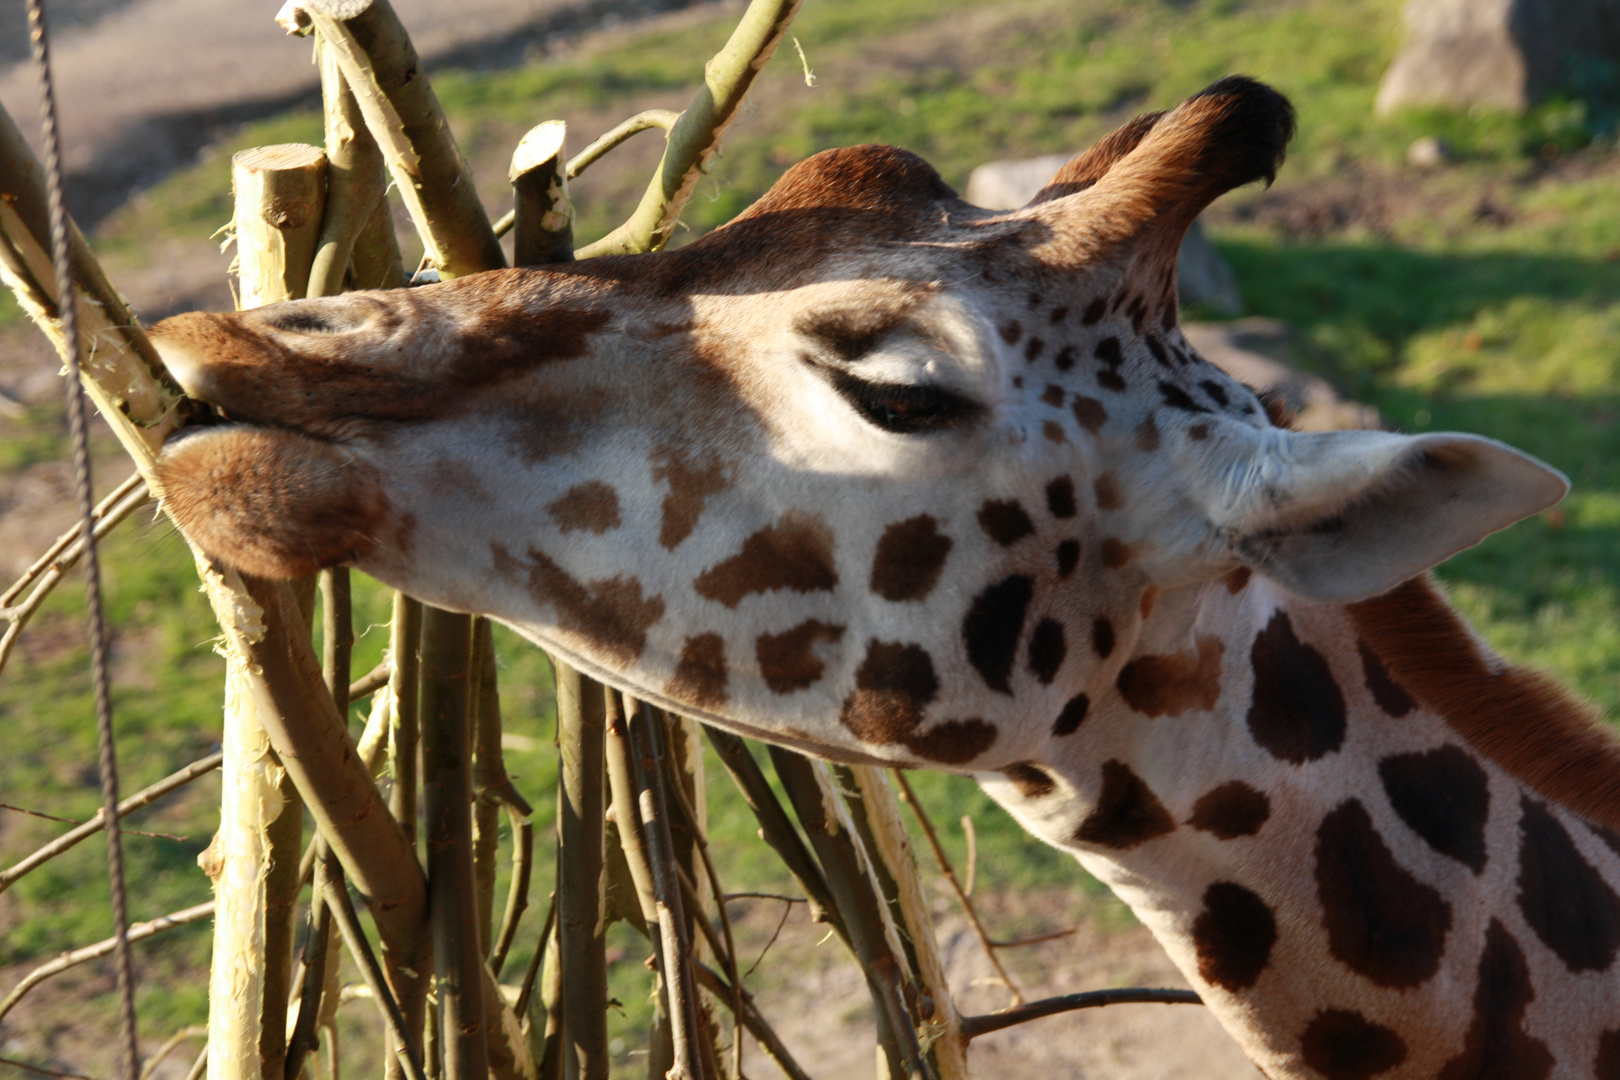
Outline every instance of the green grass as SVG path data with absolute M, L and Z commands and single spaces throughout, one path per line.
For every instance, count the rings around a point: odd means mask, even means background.
M 691 236 L 728 219 L 765 191 L 789 164 L 825 147 L 880 140 L 919 151 L 956 185 L 981 161 L 1080 148 L 1135 112 L 1166 106 L 1229 71 L 1252 73 L 1289 93 L 1299 109 L 1300 132 L 1275 188 L 1235 193 L 1211 214 L 1211 233 L 1236 270 L 1249 313 L 1280 318 L 1299 330 L 1311 362 L 1405 429 L 1477 431 L 1522 447 L 1570 473 L 1576 489 L 1568 503 L 1450 560 L 1440 571 L 1466 615 L 1506 656 L 1550 669 L 1620 719 L 1620 247 L 1612 102 L 1599 92 L 1555 100 L 1522 117 L 1419 111 L 1381 120 L 1372 114 L 1373 91 L 1397 44 L 1401 0 L 1208 0 L 1202 3 L 1028 0 L 991 6 L 959 0 L 810 0 L 794 29 L 818 80 L 811 89 L 790 46 L 773 63 L 686 216 Z M 631 111 L 687 99 L 701 63 L 729 33 L 730 10 L 618 32 L 557 61 L 510 72 L 434 72 L 435 84 L 493 213 L 505 209 L 505 158 L 523 130 L 544 118 L 570 118 L 574 148 Z M 182 546 L 162 527 L 126 528 L 107 553 L 112 614 L 120 648 L 118 707 L 126 786 L 133 789 L 208 751 L 217 739 L 221 664 L 209 649 L 214 632 Z M 49 812 L 82 817 L 95 811 L 90 706 L 71 590 L 40 615 L 26 651 L 0 681 L 0 722 L 7 726 L 0 789 Z M 95 242 L 124 265 L 138 265 L 166 242 L 203 239 L 230 219 L 228 152 L 262 143 L 319 139 L 319 117 L 305 112 L 246 127 L 198 166 L 170 177 L 111 220 Z M 913 780 L 959 864 L 966 850 L 958 818 L 971 813 L 979 831 L 980 880 L 993 887 L 1027 889 L 1078 878 L 1074 863 L 1029 837 L 966 779 L 920 773 Z M 41 955 L 106 933 L 99 848 L 90 844 L 22 883 L 6 902 L 18 917 L 0 945 L 0 962 Z M 138 827 L 187 836 L 186 841 L 130 838 L 139 918 L 198 901 L 208 889 L 191 862 L 208 837 L 214 788 L 207 781 L 143 815 Z M 507 754 L 545 837 L 555 814 L 549 675 L 540 652 L 501 632 L 502 696 L 508 731 L 530 741 Z M 710 757 L 711 831 L 728 889 L 774 891 L 787 882 L 753 837 L 754 823 Z M 605 233 L 633 206 L 646 177 L 609 157 L 574 184 L 580 241 Z M 17 469 L 63 453 L 59 419 L 49 411 L 4 423 L 0 468 Z M 615 935 L 614 992 L 624 1004 L 614 1035 L 635 1040 L 647 1017 L 638 942 Z M 1277 207 L 1314 206 L 1365 187 L 1387 198 L 1381 216 L 1301 224 Z M 385 640 L 386 597 L 367 585 L 358 590 L 356 673 L 376 662 Z M 194 971 L 208 944 L 196 927 L 142 949 L 166 972 Z M 1422 134 L 1445 137 L 1459 160 L 1423 175 L 1403 165 L 1405 148 Z M 150 1007 L 175 1025 L 201 1016 L 199 989 L 176 978 L 174 992 Z M 8 858 L 30 849 L 57 827 L 8 817 L 3 845 Z M 526 963 L 540 913 L 534 910 L 508 971 Z M 540 907 L 554 872 L 545 853 L 535 878 Z M 17 319 L 15 303 L 0 297 L 0 325 Z

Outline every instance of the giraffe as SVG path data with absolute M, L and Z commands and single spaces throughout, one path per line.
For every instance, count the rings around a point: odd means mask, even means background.
M 1295 125 L 1290 103 L 1265 85 L 1234 75 L 1170 110 L 1138 117 L 1075 159 L 1024 209 L 992 213 L 966 204 L 917 156 L 880 145 L 825 151 L 790 169 L 758 203 L 729 224 L 677 251 L 490 272 L 413 290 L 355 293 L 238 313 L 177 315 L 154 328 L 156 348 L 184 387 L 229 417 L 166 446 L 159 465 L 164 500 L 189 537 L 222 563 L 274 577 L 346 563 L 443 607 L 491 614 L 593 676 L 674 711 L 830 759 L 970 773 L 1032 833 L 1069 852 L 1125 900 L 1268 1078 L 1620 1078 L 1620 751 L 1586 708 L 1544 677 L 1508 665 L 1471 631 L 1425 574 L 1438 561 L 1564 497 L 1565 477 L 1517 450 L 1477 435 L 1291 431 L 1255 394 L 1194 354 L 1177 327 L 1175 255 L 1183 230 L 1220 193 L 1274 175 Z

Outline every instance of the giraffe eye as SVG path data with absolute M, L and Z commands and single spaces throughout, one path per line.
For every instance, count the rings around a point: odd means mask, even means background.
M 866 381 L 837 368 L 823 367 L 834 389 L 874 426 L 896 434 L 913 434 L 947 429 L 973 417 L 981 410 L 977 403 L 942 387 Z

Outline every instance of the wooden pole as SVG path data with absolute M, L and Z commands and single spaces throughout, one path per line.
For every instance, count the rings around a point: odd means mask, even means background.
M 547 121 L 533 128 L 523 137 L 514 153 L 508 176 L 514 190 L 514 264 L 522 266 L 569 261 L 573 259 L 572 207 L 568 195 L 565 149 L 566 124 L 562 121 Z
M 251 1080 L 282 1075 L 286 1048 L 286 1002 L 290 993 L 299 860 L 302 843 L 302 803 L 274 753 L 239 662 L 228 665 L 224 717 L 221 816 L 211 858 L 215 888 L 214 947 L 210 977 L 209 1080 Z M 245 150 L 233 158 L 241 301 L 249 307 L 303 295 L 324 199 L 324 154 L 316 147 L 291 144 Z
M 558 915 L 560 957 L 566 979 L 564 1077 L 568 1080 L 607 1080 L 609 1063 L 606 1013 L 608 997 L 600 885 L 604 858 L 603 754 L 604 702 L 601 688 L 570 667 L 558 665 L 556 687 L 561 769 L 559 788 Z
M 471 841 L 471 746 L 469 737 L 471 668 L 471 620 L 465 616 L 428 606 L 424 611 L 422 656 L 423 680 L 420 710 L 426 847 L 435 978 L 440 1018 L 439 1030 L 443 1080 L 485 1080 L 489 1068 L 483 1002 L 483 953 L 479 939 Z

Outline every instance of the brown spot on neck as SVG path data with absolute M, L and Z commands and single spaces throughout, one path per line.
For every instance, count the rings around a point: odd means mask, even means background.
M 599 534 L 619 527 L 621 523 L 620 506 L 615 488 L 603 482 L 593 480 L 573 486 L 561 497 L 549 504 L 547 508 L 562 532 L 583 531 Z
M 1443 716 L 1472 746 L 1545 797 L 1610 828 L 1620 828 L 1620 746 L 1612 734 L 1600 727 L 1594 711 L 1542 674 L 1487 657 L 1459 615 L 1446 602 L 1430 579 L 1420 576 L 1382 596 L 1346 606 L 1356 630 L 1406 694 Z
M 1079 843 L 1101 846 L 1116 850 L 1127 850 L 1147 841 L 1175 830 L 1175 821 L 1146 783 L 1126 763 L 1112 759 L 1103 763 L 1101 770 L 1101 786 L 1095 807 L 1074 833 L 1074 840 Z
M 1179 716 L 1190 709 L 1212 710 L 1220 697 L 1221 665 L 1225 645 L 1216 636 L 1206 635 L 1197 640 L 1195 651 L 1137 657 L 1125 665 L 1115 682 L 1120 692 L 1133 711 L 1150 716 Z
M 809 620 L 778 635 L 761 634 L 756 641 L 756 655 L 764 681 L 774 694 L 786 694 L 807 688 L 820 680 L 824 672 L 825 664 L 814 652 L 816 642 L 836 643 L 841 640 L 845 627 Z
M 696 463 L 675 447 L 662 447 L 651 455 L 653 481 L 667 484 L 670 490 L 663 501 L 659 543 L 668 550 L 673 550 L 692 533 L 709 497 L 725 489 L 728 484 L 725 470 L 713 456 Z
M 1161 435 L 1154 418 L 1151 414 L 1136 427 L 1136 446 L 1139 451 L 1146 452 L 1156 451 L 1161 446 Z
M 501 544 L 490 544 L 496 571 L 508 579 L 523 576 L 530 595 L 539 603 L 553 607 L 559 629 L 578 635 L 616 664 L 625 665 L 639 658 L 645 647 L 646 631 L 664 615 L 665 604 L 660 596 L 644 596 L 640 582 L 624 575 L 581 583 L 540 550 L 530 548 L 527 562 L 510 554 Z
M 723 705 L 727 698 L 728 669 L 726 664 L 724 640 L 718 633 L 707 633 L 688 638 L 673 676 L 664 691 L 675 699 L 701 708 L 712 709 Z
M 937 520 L 928 515 L 921 515 L 887 525 L 877 545 L 869 583 L 873 592 L 892 602 L 921 601 L 929 595 L 937 584 L 946 559 L 953 545 L 952 540 L 939 532 Z
M 1443 1066 L 1436 1080 L 1542 1080 L 1550 1074 L 1554 1062 L 1545 1042 L 1527 1034 L 1522 1023 L 1528 1006 L 1536 994 L 1522 948 L 1500 921 L 1492 919 L 1487 929 L 1474 996 L 1474 1018 L 1467 1033 L 1462 1052 Z
M 694 589 L 700 595 L 734 609 L 745 596 L 778 590 L 799 592 L 830 591 L 839 583 L 833 560 L 833 537 L 830 529 L 821 518 L 798 511 L 785 512 L 777 524 L 763 528 L 745 539 L 738 554 L 704 571 L 694 582 Z

